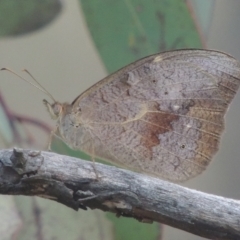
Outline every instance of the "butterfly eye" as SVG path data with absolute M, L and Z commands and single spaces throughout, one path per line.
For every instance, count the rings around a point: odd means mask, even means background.
M 62 106 L 61 104 L 56 102 L 52 104 L 50 104 L 47 100 L 43 100 L 43 102 L 50 114 L 52 119 L 57 119 L 61 113 L 62 111 Z
M 56 103 L 55 103 L 53 107 L 53 112 L 57 117 L 62 111 L 62 106 L 60 104 Z

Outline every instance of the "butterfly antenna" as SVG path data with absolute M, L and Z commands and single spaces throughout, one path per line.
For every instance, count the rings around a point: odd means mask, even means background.
M 56 101 L 52 95 L 36 80 L 28 70 L 25 69 L 21 70 L 25 72 L 39 85 L 37 85 L 22 77 L 21 76 L 10 69 L 8 68 L 1 68 L 0 70 L 4 70 L 8 71 L 17 76 L 24 81 L 28 83 L 36 88 L 47 95 L 55 102 L 56 102 Z

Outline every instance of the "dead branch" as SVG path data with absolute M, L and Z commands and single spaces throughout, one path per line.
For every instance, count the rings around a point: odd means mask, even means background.
M 240 202 L 235 200 L 208 194 L 187 188 L 155 178 L 110 166 L 97 163 L 93 166 L 93 163 L 79 159 L 50 152 L 39 152 L 28 150 L 15 149 L 13 150 L 0 150 L 0 194 L 38 196 L 50 199 L 56 201 L 76 210 L 81 209 L 87 210 L 88 208 L 114 212 L 119 216 L 132 217 L 142 222 L 150 222 L 155 221 L 172 226 L 209 239 L 231 239 L 235 240 L 240 239 Z

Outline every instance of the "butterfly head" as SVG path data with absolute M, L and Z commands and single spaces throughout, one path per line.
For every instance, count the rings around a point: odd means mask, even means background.
M 47 108 L 48 112 L 49 112 L 52 119 L 56 120 L 62 115 L 63 111 L 63 104 L 59 103 L 60 102 L 55 102 L 52 104 L 51 104 L 46 100 L 44 98 L 43 102 L 44 104 Z

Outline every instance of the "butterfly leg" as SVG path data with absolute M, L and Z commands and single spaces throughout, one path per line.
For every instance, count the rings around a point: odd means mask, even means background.
M 56 134 L 57 130 L 58 130 L 58 126 L 56 126 L 50 133 L 50 135 L 48 141 L 47 150 L 50 151 L 51 151 L 51 145 L 53 138 L 53 136 L 61 140 L 62 140 L 61 137 Z
M 100 178 L 97 171 L 95 161 L 95 155 L 94 144 L 91 144 L 91 149 L 92 149 L 91 153 L 92 151 L 91 158 L 92 162 L 92 166 L 96 176 L 96 179 L 97 181 L 101 179 Z
M 99 180 L 100 179 L 97 171 L 95 161 L 95 157 L 93 156 L 91 156 L 92 164 L 92 166 L 96 176 L 96 180 Z

